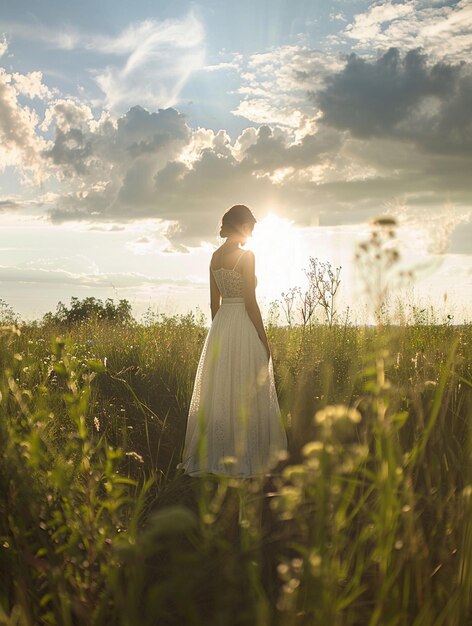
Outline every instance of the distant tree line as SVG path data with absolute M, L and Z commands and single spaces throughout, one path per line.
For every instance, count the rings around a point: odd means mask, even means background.
M 18 324 L 19 320 L 19 317 L 14 311 L 8 304 L 7 302 L 0 298 L 0 324 L 5 325 L 9 325 Z
M 132 312 L 132 307 L 128 300 L 124 299 L 120 299 L 116 305 L 112 298 L 107 298 L 104 303 L 99 299 L 92 297 L 88 297 L 81 300 L 76 297 L 71 297 L 70 306 L 68 307 L 60 301 L 57 305 L 55 313 L 48 312 L 43 317 L 43 323 L 72 325 L 78 322 L 93 319 L 106 320 L 125 325 L 135 322 Z

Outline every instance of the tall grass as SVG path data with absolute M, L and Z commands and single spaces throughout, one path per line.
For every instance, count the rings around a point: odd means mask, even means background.
M 462 626 L 471 622 L 472 542 L 472 326 L 430 325 L 355 327 L 348 323 L 288 328 L 268 327 L 280 404 L 289 436 L 290 458 L 266 481 L 220 478 L 190 479 L 178 470 L 193 379 L 207 329 L 193 316 L 164 317 L 124 328 L 105 322 L 84 323 L 67 329 L 32 325 L 2 327 L 0 340 L 0 624 L 247 625 L 433 625 Z

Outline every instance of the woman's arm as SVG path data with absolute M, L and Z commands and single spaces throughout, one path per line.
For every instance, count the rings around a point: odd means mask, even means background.
M 242 269 L 244 288 L 244 297 L 245 307 L 248 314 L 255 327 L 260 338 L 266 349 L 268 360 L 270 357 L 270 350 L 259 307 L 256 299 L 255 290 L 255 260 L 254 253 L 250 250 L 248 250 L 245 255 L 244 263 Z
M 220 306 L 220 293 L 215 279 L 212 270 L 210 266 L 210 296 L 211 304 L 210 302 L 212 322 Z

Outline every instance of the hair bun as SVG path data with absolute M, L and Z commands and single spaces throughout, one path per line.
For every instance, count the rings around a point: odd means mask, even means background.
M 255 224 L 257 221 L 249 208 L 244 205 L 234 205 L 223 215 L 221 228 L 219 233 L 220 237 L 228 237 L 231 233 L 240 232 L 240 229 L 243 223 L 250 223 Z

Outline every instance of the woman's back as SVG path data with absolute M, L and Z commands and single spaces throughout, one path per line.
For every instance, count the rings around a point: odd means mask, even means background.
M 222 298 L 231 298 L 238 297 L 242 298 L 244 294 L 243 271 L 244 256 L 248 252 L 245 250 L 237 249 L 229 253 L 224 253 L 220 248 L 214 254 L 210 266 Z M 257 277 L 255 281 L 257 286 Z
M 240 273 L 243 266 L 238 262 L 246 251 L 238 247 L 230 250 L 223 244 L 213 253 L 210 266 L 215 270 L 220 269 L 231 269 L 238 265 Z

